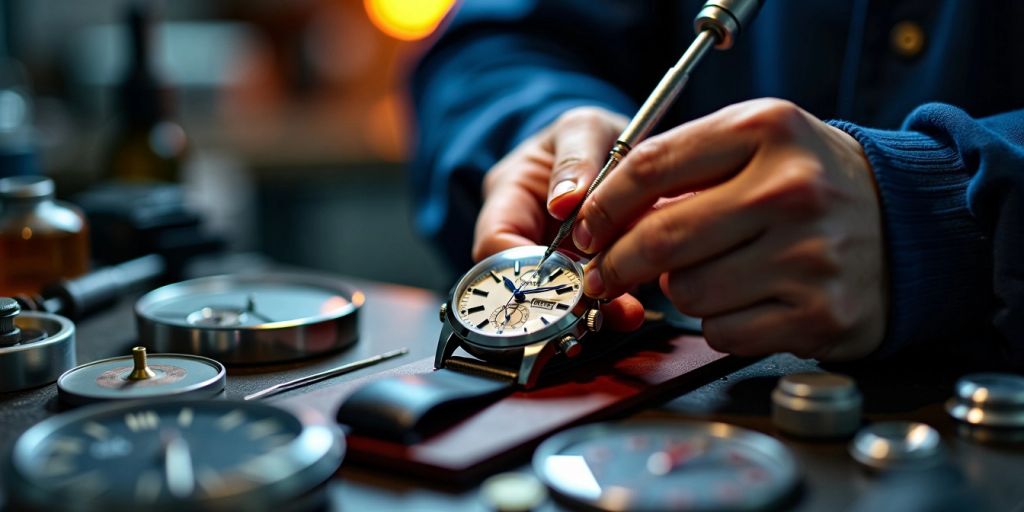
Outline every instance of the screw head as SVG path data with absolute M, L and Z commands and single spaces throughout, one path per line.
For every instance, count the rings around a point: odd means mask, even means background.
M 442 303 L 439 310 L 439 321 L 444 322 L 446 318 L 447 312 L 447 303 Z

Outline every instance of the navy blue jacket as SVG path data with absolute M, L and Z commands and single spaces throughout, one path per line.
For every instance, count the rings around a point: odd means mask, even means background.
M 1024 1 L 886 1 L 770 0 L 731 51 L 711 53 L 697 69 L 661 129 L 747 99 L 769 96 L 787 99 L 851 134 L 863 145 L 880 188 L 890 278 L 891 312 L 886 340 L 876 357 L 923 350 L 1024 368 Z M 629 116 L 693 38 L 692 21 L 702 1 L 576 0 L 468 0 L 460 8 L 445 33 L 421 63 L 413 80 L 419 136 L 414 165 L 418 231 L 438 242 L 458 268 L 467 268 L 483 173 L 520 142 L 573 106 L 599 106 Z M 908 20 L 923 30 L 924 42 L 920 52 L 898 51 L 896 24 Z

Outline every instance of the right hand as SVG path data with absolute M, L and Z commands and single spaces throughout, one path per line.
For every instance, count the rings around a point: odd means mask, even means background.
M 523 142 L 486 173 L 483 185 L 483 205 L 476 224 L 472 257 L 476 261 L 509 248 L 526 245 L 548 245 L 562 222 L 582 199 L 587 189 L 606 159 L 608 152 L 628 121 L 625 117 L 599 108 L 581 107 L 567 111 L 553 123 Z M 629 294 L 621 296 L 602 307 L 610 328 L 626 332 L 639 327 L 643 320 L 643 306 Z M 567 247 L 571 247 L 571 241 L 567 240 Z

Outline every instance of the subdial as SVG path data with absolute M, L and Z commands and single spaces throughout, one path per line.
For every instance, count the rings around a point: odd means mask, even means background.
M 490 317 L 490 322 L 499 334 L 504 330 L 517 328 L 525 324 L 529 317 L 529 310 L 526 304 L 514 303 L 501 306 L 494 310 Z

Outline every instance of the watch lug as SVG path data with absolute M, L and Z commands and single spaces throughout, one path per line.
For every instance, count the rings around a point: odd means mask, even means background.
M 434 368 L 439 369 L 444 367 L 444 361 L 450 358 L 459 345 L 458 341 L 453 331 L 450 327 L 446 325 L 442 328 L 435 356 Z
M 556 345 L 549 340 L 535 343 L 524 347 L 522 358 L 518 374 L 517 383 L 525 388 L 531 388 L 535 386 L 538 379 L 543 368 L 546 364 L 556 353 Z

